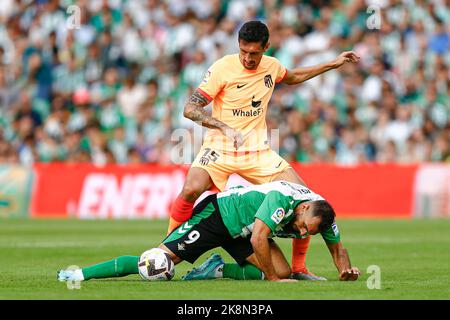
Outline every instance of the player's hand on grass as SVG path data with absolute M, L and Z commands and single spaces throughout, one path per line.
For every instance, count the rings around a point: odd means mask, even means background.
M 336 69 L 346 63 L 355 63 L 359 62 L 360 58 L 355 52 L 351 51 L 345 51 L 347 52 L 342 52 L 336 59 L 334 62 L 335 64 Z
M 357 280 L 360 274 L 359 268 L 353 267 L 352 268 L 346 269 L 340 272 L 339 279 L 341 281 L 353 281 Z
M 244 142 L 244 138 L 242 134 L 239 132 L 229 127 L 222 130 L 224 134 L 234 142 L 234 147 L 236 150 L 241 146 L 242 146 Z

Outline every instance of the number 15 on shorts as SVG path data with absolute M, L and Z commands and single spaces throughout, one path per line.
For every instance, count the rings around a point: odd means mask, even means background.
M 215 151 L 210 148 L 204 148 L 205 152 L 204 153 L 200 159 L 200 164 L 204 165 L 208 165 L 210 160 L 211 161 L 214 162 L 218 159 L 220 155 Z

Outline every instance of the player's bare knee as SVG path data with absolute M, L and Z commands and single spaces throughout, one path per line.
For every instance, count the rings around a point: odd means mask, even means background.
M 207 186 L 205 186 L 201 183 L 195 181 L 191 181 L 193 182 L 186 183 L 183 188 L 181 194 L 184 199 L 190 201 L 196 201 L 201 194 L 205 191 L 207 190 Z
M 183 188 L 181 194 L 182 197 L 186 200 L 191 201 L 195 201 L 198 197 L 198 190 L 193 186 L 189 184 L 186 184 Z

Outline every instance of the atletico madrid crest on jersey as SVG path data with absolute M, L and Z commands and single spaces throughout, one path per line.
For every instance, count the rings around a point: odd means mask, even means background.
M 269 74 L 270 75 L 266 75 L 264 78 L 264 80 L 266 87 L 271 88 L 273 85 L 273 81 L 271 75 Z

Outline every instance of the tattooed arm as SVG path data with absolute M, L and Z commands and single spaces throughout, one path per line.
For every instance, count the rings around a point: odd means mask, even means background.
M 212 117 L 208 115 L 204 107 L 210 103 L 205 96 L 197 90 L 191 95 L 184 108 L 184 116 L 189 119 L 200 124 L 205 127 L 213 129 L 218 129 L 225 135 L 234 141 L 234 145 L 237 150 L 243 143 L 243 139 L 242 134 L 235 130 L 230 127 L 221 121 Z
M 191 96 L 186 104 L 184 108 L 184 116 L 192 121 L 197 122 L 204 126 L 208 128 L 223 130 L 229 127 L 226 124 L 208 115 L 204 108 L 206 106 L 210 103 L 205 96 L 197 90 L 191 95 Z

